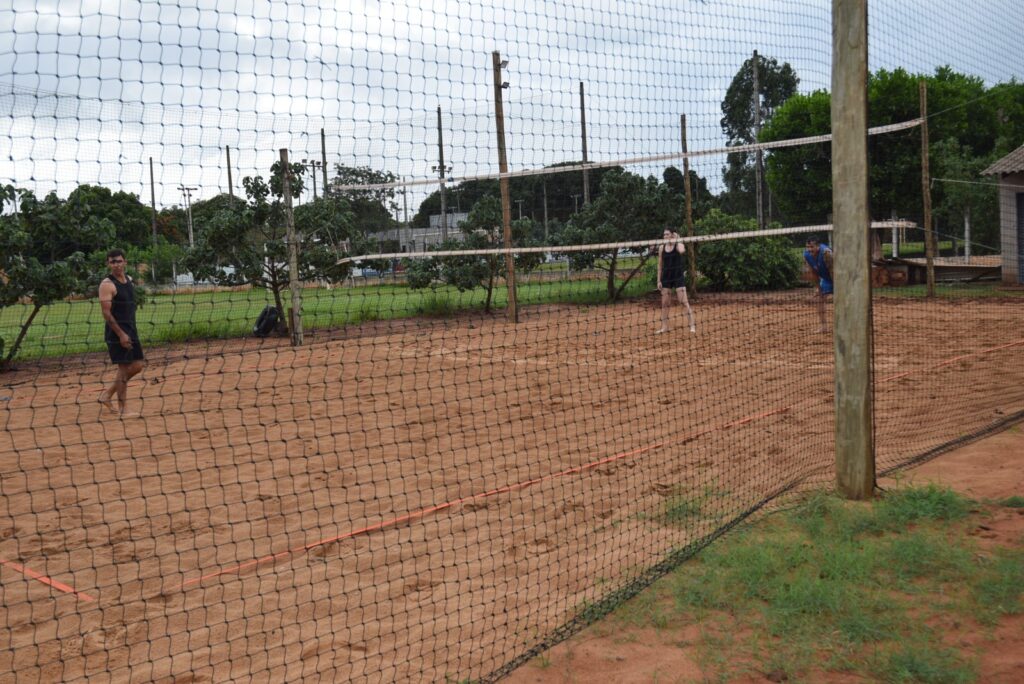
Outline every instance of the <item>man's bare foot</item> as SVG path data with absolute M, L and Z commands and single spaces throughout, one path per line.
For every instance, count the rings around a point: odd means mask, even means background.
M 690 332 L 692 333 L 696 333 L 696 329 L 695 325 L 691 325 L 690 328 Z
M 657 330 L 656 329 L 655 334 L 661 334 L 669 332 L 669 328 L 661 328 Z
M 101 413 L 104 407 L 108 413 L 114 414 L 119 413 L 114 407 L 112 403 L 112 399 L 109 395 L 101 394 L 99 398 L 98 397 L 98 402 L 101 406 Z

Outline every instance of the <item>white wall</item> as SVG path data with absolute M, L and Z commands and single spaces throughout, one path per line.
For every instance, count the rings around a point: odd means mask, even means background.
M 1000 204 L 1001 248 L 1003 261 L 1002 268 L 1002 278 L 1004 282 L 1013 283 L 1024 282 L 1023 274 L 1018 273 L 1017 216 L 1017 193 L 1024 193 L 1024 172 L 1002 176 L 999 197 Z

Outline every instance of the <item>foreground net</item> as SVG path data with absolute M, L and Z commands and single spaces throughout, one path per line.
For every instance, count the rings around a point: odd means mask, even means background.
M 453 681 L 494 679 L 600 615 L 755 512 L 778 506 L 789 494 L 831 485 L 833 468 L 833 339 L 819 328 L 814 290 L 798 280 L 805 238 L 830 232 L 829 9 L 818 1 L 634 4 L 599 9 L 555 3 L 523 9 L 482 1 L 417 9 L 386 2 L 359 7 L 303 1 L 223 7 L 135 3 L 33 4 L 0 11 L 0 349 L 0 670 L 5 681 Z M 872 212 L 879 241 L 873 320 L 876 453 L 881 471 L 892 471 L 1020 419 L 1024 410 L 1023 301 L 1011 255 L 1024 240 L 999 224 L 1016 212 L 1016 181 L 983 173 L 1023 142 L 1016 4 L 985 12 L 946 2 L 922 23 L 901 2 L 872 2 L 871 123 Z M 147 367 L 129 380 L 122 418 L 97 294 L 111 246 L 122 248 L 139 297 L 137 328 Z M 663 310 L 654 254 L 666 226 L 687 234 L 695 232 L 684 258 L 695 330 L 677 291 Z M 932 128 L 934 220 L 942 263 L 934 297 L 925 291 L 920 130 Z M 495 95 L 502 97 L 509 197 L 500 189 Z M 512 258 L 518 322 L 512 322 L 505 258 Z M 922 78 L 932 90 L 931 113 L 922 118 L 917 87 Z M 515 250 L 502 249 L 506 213 Z

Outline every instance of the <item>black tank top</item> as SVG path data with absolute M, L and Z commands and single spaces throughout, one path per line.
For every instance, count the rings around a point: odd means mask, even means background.
M 116 293 L 112 300 L 111 309 L 112 316 L 122 330 L 134 340 L 138 339 L 136 327 L 136 306 L 134 285 L 126 275 L 126 282 L 122 283 L 108 273 L 107 279 L 115 285 Z M 116 343 L 120 340 L 107 323 L 105 327 L 105 342 L 110 343 Z
M 673 244 L 672 248 L 665 247 L 662 256 L 662 276 L 665 278 L 679 277 L 684 271 L 683 254 L 679 253 Z

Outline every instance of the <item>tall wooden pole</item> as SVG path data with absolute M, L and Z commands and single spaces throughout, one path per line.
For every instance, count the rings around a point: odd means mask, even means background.
M 761 126 L 761 103 L 759 81 L 759 58 L 758 53 L 755 49 L 752 60 L 752 97 L 754 136 L 754 142 L 759 142 Z M 765 229 L 763 201 L 763 154 L 759 148 L 755 153 L 755 188 L 757 224 L 759 229 Z
M 329 193 L 328 180 L 328 170 L 326 150 L 326 141 L 324 128 L 321 128 L 320 132 L 321 144 L 323 184 L 323 195 L 325 199 L 328 198 Z
M 291 295 L 291 304 L 290 327 L 292 346 L 301 346 L 303 342 L 303 331 L 301 315 L 301 285 L 299 279 L 298 246 L 294 218 L 290 185 L 290 169 L 288 152 L 287 148 L 281 148 L 280 153 L 280 160 L 282 168 L 282 187 L 285 210 L 286 234 L 288 247 L 289 269 L 289 283 Z
M 502 65 L 499 51 L 493 51 L 492 56 L 494 83 L 495 105 L 499 165 L 501 202 L 502 206 L 503 238 L 506 253 L 505 257 L 506 267 L 506 281 L 508 293 L 508 316 L 511 323 L 518 323 L 518 318 L 514 260 L 512 252 L 511 229 L 511 218 L 509 180 L 507 176 L 508 168 L 506 151 L 502 93 L 504 86 L 502 79 Z
M 685 213 L 688 237 L 693 237 L 694 229 L 692 207 L 692 194 L 688 156 L 684 156 L 683 165 L 685 201 Z M 688 276 L 688 287 L 691 297 L 696 296 L 696 243 L 691 242 L 687 251 L 689 263 Z M 684 155 L 688 153 L 686 114 L 680 116 L 682 149 Z
M 867 150 L 867 0 L 832 0 L 833 53 L 831 121 L 833 134 L 832 152 L 835 312 L 835 436 L 837 489 L 846 498 L 861 500 L 872 498 L 875 482 L 872 413 L 871 353 L 872 347 L 870 258 L 871 253 Z
M 228 189 L 230 198 L 234 198 L 233 185 L 233 174 L 231 161 L 230 148 L 229 146 L 225 146 L 227 167 Z
M 444 159 L 442 116 L 441 107 L 437 106 L 437 115 L 438 149 L 439 159 L 438 172 L 440 180 L 440 194 L 441 210 L 440 225 L 442 242 L 448 239 L 448 229 L 445 179 L 447 171 Z
M 155 249 L 157 243 L 157 213 L 155 203 L 155 179 L 153 167 L 153 159 L 149 156 L 150 186 L 151 184 L 151 216 L 152 244 Z M 153 258 L 151 258 L 149 266 L 150 270 L 150 277 L 152 282 L 156 283 L 156 272 Z
M 936 249 L 932 213 L 930 186 L 929 136 L 927 113 L 927 83 L 922 79 L 919 84 L 921 127 L 921 146 L 923 219 L 925 235 L 926 266 L 927 282 L 927 295 L 932 298 L 935 294 L 935 283 L 934 260 Z
M 582 162 L 584 166 L 582 173 L 583 185 L 583 201 L 585 206 L 590 203 L 589 172 L 586 166 L 588 162 L 588 156 L 585 105 L 584 84 L 581 80 L 579 85 L 580 97 L 581 126 L 582 148 Z

